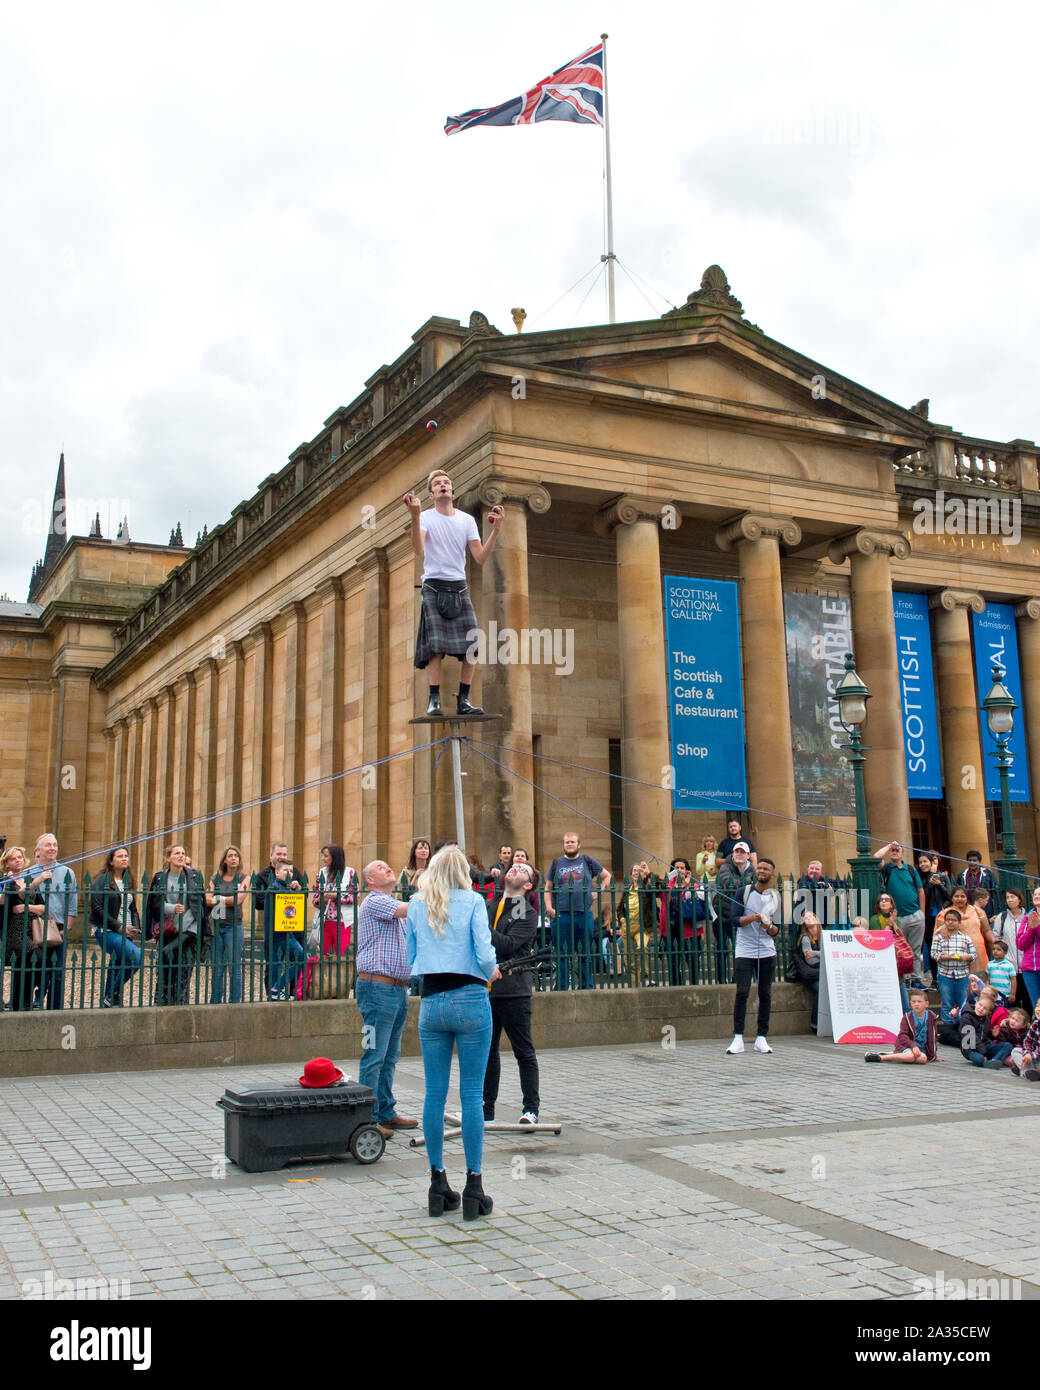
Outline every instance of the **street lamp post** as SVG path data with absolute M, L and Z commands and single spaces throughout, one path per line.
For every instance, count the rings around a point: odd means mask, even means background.
M 1002 814 L 1002 857 L 996 861 L 1001 889 L 1025 887 L 1025 860 L 1016 855 L 1016 839 L 1012 815 L 1009 786 L 1009 771 L 1014 759 L 1008 748 L 1014 725 L 1014 714 L 1018 707 L 1003 682 L 1005 669 L 995 660 L 992 666 L 992 686 L 982 703 L 988 730 L 997 745 L 996 759 L 1000 781 Z
M 850 653 L 845 656 L 845 674 L 836 686 L 833 698 L 838 707 L 838 717 L 850 741 L 841 748 L 853 769 L 856 813 L 856 856 L 848 860 L 851 871 L 853 891 L 858 901 L 873 904 L 880 890 L 880 864 L 871 852 L 870 828 L 868 823 L 863 771 L 865 749 L 862 743 L 862 730 L 867 718 L 866 702 L 871 698 L 869 690 L 856 672 L 854 656 Z

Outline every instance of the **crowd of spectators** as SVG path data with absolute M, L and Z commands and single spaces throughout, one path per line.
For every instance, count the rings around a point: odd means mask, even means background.
M 65 1002 L 65 940 L 82 909 L 86 931 L 101 950 L 102 974 L 97 1003 L 118 1008 L 153 950 L 148 990 L 139 987 L 136 1000 L 163 1005 L 208 997 L 211 1003 L 237 1003 L 257 992 L 245 986 L 245 968 L 259 962 L 262 995 L 271 1001 L 348 995 L 354 989 L 353 958 L 362 886 L 341 845 L 324 845 L 312 882 L 282 841 L 271 845 L 268 863 L 252 873 L 235 845 L 227 845 L 209 877 L 194 866 L 183 843 L 166 848 L 163 868 L 138 885 L 127 846 L 110 850 L 84 893 L 71 866 L 61 863 L 56 837 L 44 833 L 30 854 L 15 844 L 0 855 L 0 922 L 9 1009 L 61 1008 Z M 666 867 L 639 859 L 619 881 L 583 848 L 576 832 L 563 836 L 562 850 L 540 875 L 524 848 L 502 843 L 489 869 L 473 853 L 468 858 L 470 883 L 494 912 L 513 866 L 529 867 L 524 896 L 537 944 L 554 947 L 555 989 L 589 989 L 606 982 L 636 986 L 734 982 L 740 973 L 737 946 L 748 895 L 755 890 L 759 853 L 735 817 L 721 842 L 705 835 L 692 860 L 680 855 Z M 1031 1017 L 1040 999 L 1040 889 L 1028 903 L 1022 890 L 999 891 L 993 872 L 974 850 L 955 879 L 930 852 L 918 855 L 916 867 L 895 842 L 878 849 L 882 885 L 867 924 L 893 931 L 903 1013 L 910 1017 L 912 990 L 929 986 L 939 991 L 939 1031 L 960 1017 L 976 980 L 996 987 L 1001 1004 L 1023 1006 Z M 796 881 L 796 908 L 787 942 L 787 980 L 801 982 L 812 994 L 812 1030 L 817 1024 L 821 930 L 848 923 L 841 884 L 813 859 Z M 437 846 L 421 835 L 412 842 L 389 893 L 407 904 Z

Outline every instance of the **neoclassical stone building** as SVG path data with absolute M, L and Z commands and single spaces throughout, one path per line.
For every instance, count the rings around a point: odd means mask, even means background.
M 469 847 L 487 856 L 503 841 L 526 845 L 544 864 L 572 825 L 603 862 L 694 852 L 704 833 L 726 833 L 718 810 L 675 810 L 663 776 L 671 761 L 662 575 L 734 580 L 739 591 L 749 832 L 788 871 L 819 855 L 831 871 L 853 853 L 851 814 L 808 814 L 792 751 L 792 690 L 799 719 L 799 666 L 789 669 L 784 596 L 824 594 L 849 600 L 857 668 L 871 690 L 866 791 L 875 836 L 995 854 L 1000 826 L 981 778 L 964 772 L 983 765 L 970 616 L 988 601 L 1015 604 L 1031 788 L 1040 787 L 1040 501 L 1036 445 L 975 440 L 927 419 L 927 402 L 907 410 L 778 342 L 748 322 L 716 266 L 681 308 L 658 320 L 525 335 L 501 333 L 484 318 L 427 320 L 409 346 L 193 549 L 77 537 L 48 550 L 28 604 L 0 604 L 0 706 L 3 718 L 0 831 L 25 841 L 52 827 L 69 857 L 135 840 L 134 866 L 151 867 L 174 834 L 208 871 L 229 841 L 259 868 L 272 838 L 286 839 L 297 861 L 313 869 L 323 842 L 343 842 L 350 864 L 381 856 L 399 867 L 413 834 L 453 834 L 449 758 L 428 725 L 409 722 L 425 708 L 425 677 L 411 666 L 419 594 L 402 495 L 436 467 L 449 470 L 467 510 L 507 506 L 499 547 L 471 583 L 482 628 L 556 630 L 571 644 L 571 659 L 485 664 L 474 693 L 500 720 L 477 727 L 464 761 Z M 942 797 L 909 801 L 892 590 L 928 595 L 943 774 Z M 1022 539 L 917 531 L 914 502 L 945 495 L 1015 502 Z M 1037 791 L 1015 810 L 1020 852 L 1037 871 Z

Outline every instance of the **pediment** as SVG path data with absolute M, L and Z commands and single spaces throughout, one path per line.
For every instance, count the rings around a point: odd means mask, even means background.
M 605 326 L 576 334 L 543 334 L 500 340 L 492 350 L 496 358 L 590 379 L 636 385 L 649 392 L 676 393 L 676 397 L 725 403 L 767 413 L 785 412 L 802 421 L 817 419 L 924 441 L 930 431 L 926 419 L 772 339 L 734 315 L 717 313 L 640 323 Z

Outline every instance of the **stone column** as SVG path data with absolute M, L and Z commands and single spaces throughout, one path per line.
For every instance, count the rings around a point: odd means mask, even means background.
M 832 542 L 827 555 L 834 565 L 849 557 L 851 574 L 853 648 L 857 672 L 871 693 L 864 739 L 869 748 L 864 765 L 864 782 L 869 823 L 875 840 L 895 840 L 909 848 L 912 842 L 902 721 L 902 703 L 895 629 L 890 558 L 904 559 L 910 554 L 910 542 L 900 534 L 861 530 Z
M 668 711 L 667 662 L 659 540 L 661 502 L 622 495 L 599 512 L 596 531 L 614 533 L 617 559 L 618 635 L 620 654 L 622 776 L 631 779 L 623 784 L 623 834 L 633 844 L 626 846 L 626 861 L 637 853 L 656 858 L 658 871 L 673 858 L 672 791 L 661 785 L 664 769 L 671 765 Z
M 801 539 L 801 528 L 790 518 L 748 513 L 722 528 L 715 538 L 721 550 L 737 549 L 740 580 L 741 649 L 744 684 L 745 735 L 749 808 L 753 838 L 758 852 L 775 860 L 779 875 L 800 872 L 796 796 L 793 763 L 780 545 L 794 547 Z
M 217 810 L 217 753 L 219 706 L 219 666 L 215 659 L 207 658 L 198 669 L 197 679 L 201 684 L 201 715 L 199 735 L 200 768 L 199 775 L 199 795 L 194 814 L 191 818 L 197 822 L 187 834 L 193 863 L 207 881 L 216 868 L 215 857 L 216 823 L 214 817 Z
M 248 637 L 252 644 L 253 660 L 252 692 L 251 777 L 247 798 L 249 805 L 246 814 L 246 823 L 249 827 L 247 857 L 246 862 L 252 872 L 258 872 L 268 865 L 271 839 L 270 804 L 267 800 L 271 785 L 270 767 L 271 749 L 271 628 L 269 623 L 262 622 L 250 630 Z
M 127 752 L 128 729 L 126 719 L 120 719 L 114 724 L 112 731 L 115 753 L 114 758 L 110 842 L 115 844 L 125 837 L 126 817 L 125 802 L 126 794 Z
M 389 573 L 386 547 L 374 546 L 358 559 L 358 565 L 364 576 L 364 609 L 362 633 L 363 686 L 362 709 L 362 757 L 365 768 L 357 785 L 360 792 L 362 854 L 361 867 L 375 859 L 390 860 L 389 832 L 388 769 L 384 761 L 389 751 L 389 654 L 390 634 L 387 627 L 389 608 Z
M 115 728 L 104 728 L 103 733 L 105 748 L 105 774 L 103 804 L 102 836 L 106 843 L 114 843 L 115 833 L 114 823 L 115 819 L 115 784 L 116 762 L 118 755 L 118 738 Z
M 173 820 L 173 802 L 176 759 L 176 696 L 172 686 L 166 686 L 157 695 L 158 715 L 158 730 L 156 767 L 157 793 L 156 799 L 157 815 L 155 828 L 167 832 Z
M 1016 605 L 1017 629 L 1019 647 L 1022 690 L 1019 702 L 1022 708 L 1015 717 L 1025 722 L 1031 793 L 1031 807 L 1037 851 L 1040 855 L 1040 599 L 1032 598 Z M 1031 808 L 1020 803 L 1013 803 L 1013 814 L 1027 816 Z
M 305 763 L 304 723 L 306 712 L 306 612 L 304 603 L 298 600 L 289 603 L 281 612 L 285 622 L 285 678 L 282 785 L 286 793 L 308 779 Z M 281 837 L 287 841 L 294 864 L 305 860 L 304 831 L 304 793 L 298 792 L 282 796 L 276 805 L 275 824 L 281 826 Z
M 319 790 L 318 834 L 320 843 L 342 844 L 344 839 L 343 805 L 344 801 L 344 780 L 327 780 L 343 771 L 344 683 L 344 611 L 342 582 L 334 577 L 319 585 L 316 592 L 320 603 L 320 655 L 321 665 L 319 722 L 320 726 L 319 774 L 322 779 Z M 347 790 L 352 796 L 359 783 L 352 780 Z
M 194 819 L 197 802 L 194 789 L 195 777 L 196 681 L 195 672 L 185 672 L 174 684 L 179 712 L 177 720 L 178 734 L 175 767 L 175 785 L 170 832 L 163 845 L 156 846 L 160 856 L 154 861 L 157 868 L 161 863 L 161 853 L 166 845 L 183 841 L 187 823 Z
M 140 790 L 138 806 L 138 834 L 150 837 L 142 848 L 147 850 L 149 859 L 154 857 L 151 852 L 156 840 L 152 838 L 157 827 L 155 807 L 155 781 L 158 706 L 154 697 L 149 697 L 144 704 L 142 712 L 141 739 L 139 758 L 140 768 Z
M 551 496 L 544 486 L 492 476 L 480 484 L 479 497 L 482 507 L 504 506 L 505 512 L 495 549 L 483 567 L 484 659 L 480 700 L 487 712 L 498 717 L 498 722 L 487 727 L 481 738 L 510 750 L 491 754 L 504 766 L 483 762 L 483 803 L 494 826 L 495 844 L 534 845 L 534 769 L 532 751 L 531 661 L 553 662 L 553 633 L 548 629 L 532 632 L 530 618 L 527 512 L 543 516 L 551 507 Z M 482 818 L 474 807 L 474 844 L 480 853 L 491 850 L 484 842 Z
M 983 613 L 986 601 L 977 593 L 946 589 L 931 596 L 930 605 L 935 614 L 935 645 L 943 754 L 944 785 L 951 856 L 963 862 L 967 849 L 978 848 L 988 862 L 988 831 L 986 817 L 985 778 L 979 727 L 979 706 L 970 635 L 969 612 Z M 954 875 L 964 865 L 953 862 Z
M 141 711 L 133 710 L 127 715 L 128 740 L 125 806 L 126 810 L 125 835 L 128 841 L 133 840 L 140 836 L 143 828 L 139 816 L 140 760 L 141 732 Z M 145 845 L 133 846 L 131 852 L 146 856 L 150 847 Z
M 243 753 L 243 683 L 244 661 L 242 644 L 236 640 L 226 644 L 223 682 L 219 699 L 217 752 L 217 805 L 224 813 L 216 823 L 217 854 L 228 843 L 241 846 L 242 757 Z

